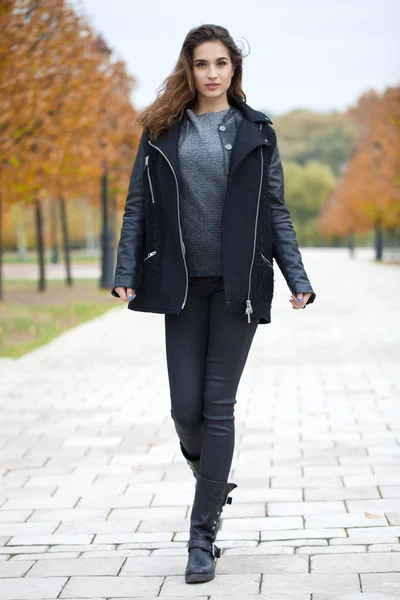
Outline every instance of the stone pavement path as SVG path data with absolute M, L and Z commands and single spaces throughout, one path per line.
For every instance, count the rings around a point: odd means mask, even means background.
M 225 507 L 219 541 L 223 551 L 214 581 L 197 585 L 185 585 L 183 576 L 187 554 L 188 519 L 195 481 L 180 453 L 170 414 L 162 315 L 132 313 L 116 300 L 116 308 L 99 318 L 64 333 L 59 338 L 19 360 L 7 363 L 0 376 L 0 600 L 146 598 L 228 600 L 391 600 L 400 597 L 400 314 L 400 268 L 374 264 L 364 252 L 352 261 L 344 250 L 303 250 L 305 266 L 318 295 L 315 304 L 302 311 L 291 310 L 287 286 L 277 268 L 272 323 L 258 329 L 238 392 L 236 410 L 236 445 L 230 480 L 239 485 L 232 494 L 233 504 Z

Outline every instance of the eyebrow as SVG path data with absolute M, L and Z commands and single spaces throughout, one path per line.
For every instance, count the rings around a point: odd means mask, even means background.
M 207 62 L 208 62 L 207 59 L 199 58 L 197 60 L 196 58 L 194 62 L 200 61 Z M 217 60 L 218 61 L 224 59 L 228 60 L 228 58 L 226 57 L 221 57 L 215 60 Z

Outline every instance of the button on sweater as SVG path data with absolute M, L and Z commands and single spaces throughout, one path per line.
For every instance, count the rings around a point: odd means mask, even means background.
M 221 111 L 195 114 L 191 109 L 187 109 L 181 124 L 178 151 L 180 186 L 180 218 L 185 251 L 185 255 L 189 276 L 223 276 L 221 236 L 222 215 L 225 197 L 230 157 L 242 115 L 241 111 L 231 106 Z

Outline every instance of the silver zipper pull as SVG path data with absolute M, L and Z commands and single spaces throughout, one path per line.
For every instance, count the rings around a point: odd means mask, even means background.
M 145 163 L 146 167 L 148 167 L 149 157 L 149 155 L 146 155 L 145 159 Z
M 251 313 L 253 313 L 253 311 L 250 299 L 246 300 L 246 308 L 245 312 L 248 316 L 248 323 L 252 322 L 251 321 Z

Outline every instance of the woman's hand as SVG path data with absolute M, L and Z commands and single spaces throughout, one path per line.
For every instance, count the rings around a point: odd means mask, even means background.
M 298 292 L 297 297 L 292 293 L 291 299 L 288 301 L 292 303 L 292 309 L 301 309 L 306 307 L 307 300 L 311 297 L 311 293 L 299 293 Z
M 115 290 L 118 294 L 121 297 L 119 298 L 123 300 L 126 302 L 133 300 L 135 296 L 136 296 L 135 291 L 130 288 L 124 287 L 116 287 Z

